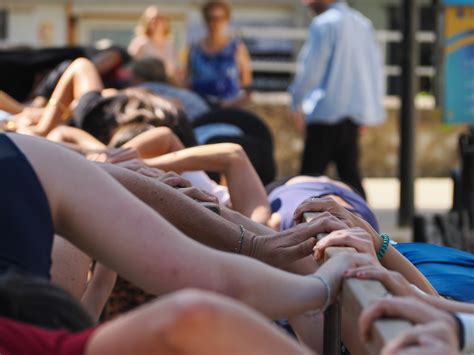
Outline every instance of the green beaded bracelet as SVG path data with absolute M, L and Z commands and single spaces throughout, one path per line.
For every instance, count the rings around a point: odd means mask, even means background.
M 390 237 L 389 235 L 384 233 L 379 236 L 383 239 L 383 243 L 380 249 L 377 254 L 377 257 L 379 261 L 383 258 L 386 252 L 390 241 Z

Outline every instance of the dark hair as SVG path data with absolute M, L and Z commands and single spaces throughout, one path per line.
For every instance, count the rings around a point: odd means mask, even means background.
M 145 89 L 141 88 L 130 88 L 121 91 L 118 95 L 101 100 L 99 104 L 90 111 L 84 119 L 82 129 L 88 132 L 105 144 L 108 145 L 112 138 L 114 129 L 118 127 L 134 123 L 136 124 L 141 123 L 150 125 L 154 127 L 165 126 L 170 128 L 181 140 L 186 147 L 197 145 L 191 126 L 186 116 L 183 111 L 177 109 L 172 103 L 157 95 L 149 92 Z
M 120 127 L 114 134 L 110 140 L 109 147 L 119 148 L 137 136 L 155 127 L 147 123 L 130 123 Z
M 51 284 L 46 280 L 11 270 L 5 273 L 0 275 L 0 316 L 28 323 L 45 328 L 52 329 L 66 329 L 73 332 L 81 331 L 94 325 L 92 319 L 79 302 L 65 291 Z
M 155 57 L 147 57 L 142 59 L 131 62 L 130 69 L 131 73 L 136 77 L 141 79 L 146 82 L 167 82 L 168 80 L 166 73 L 166 69 L 163 61 Z
M 202 15 L 206 21 L 209 19 L 209 15 L 212 10 L 216 8 L 222 8 L 224 11 L 228 20 L 231 16 L 232 10 L 230 5 L 227 1 L 221 0 L 210 0 L 203 4 L 201 11 L 202 11 Z
M 115 96 L 102 99 L 84 116 L 81 126 L 79 127 L 90 134 L 106 145 L 109 141 L 113 130 L 118 127 L 118 123 L 116 119 L 116 116 L 112 109 L 114 102 L 120 96 Z

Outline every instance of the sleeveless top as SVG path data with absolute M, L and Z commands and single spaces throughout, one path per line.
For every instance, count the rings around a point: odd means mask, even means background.
M 48 200 L 35 172 L 25 156 L 9 138 L 6 134 L 0 134 L 0 273 L 12 268 L 40 277 L 49 278 L 51 262 L 51 254 L 54 231 Z
M 240 88 L 240 74 L 236 59 L 236 54 L 240 39 L 232 38 L 226 47 L 215 53 L 208 53 L 203 50 L 200 44 L 192 45 L 189 57 L 189 66 L 192 90 L 201 96 L 216 100 L 226 100 L 233 99 L 239 94 Z
M 304 182 L 287 185 L 283 185 L 276 188 L 269 194 L 268 198 L 272 211 L 280 213 L 281 219 L 281 230 L 285 230 L 294 227 L 293 214 L 297 207 L 306 199 L 312 197 L 323 197 L 329 195 L 335 195 L 340 197 L 354 208 L 348 210 L 358 214 L 374 228 L 378 232 L 379 226 L 374 214 L 367 205 L 364 199 L 355 192 L 343 188 L 337 185 L 327 182 L 315 181 L 313 182 Z

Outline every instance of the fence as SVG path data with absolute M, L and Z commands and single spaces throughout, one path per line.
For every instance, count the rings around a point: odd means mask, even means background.
M 339 302 L 330 306 L 326 311 L 324 315 L 324 339 L 323 354 L 339 355 L 341 352 L 341 319 L 343 310 L 345 315 L 345 321 L 356 325 L 363 310 L 369 306 L 372 301 L 384 297 L 389 297 L 390 293 L 386 289 L 380 282 L 369 280 L 348 279 L 343 282 L 342 293 Z M 366 354 L 375 355 L 380 353 L 385 344 L 389 341 L 396 338 L 400 334 L 414 327 L 407 321 L 395 319 L 382 319 L 375 322 L 372 329 L 372 338 L 370 342 L 362 344 L 360 348 L 356 349 L 350 349 L 352 354 Z M 344 252 L 357 252 L 352 248 L 332 247 L 326 249 L 326 259 L 333 257 L 339 253 Z M 315 218 L 319 213 L 306 213 L 304 216 L 305 221 L 308 222 Z M 323 238 L 325 234 L 318 237 Z

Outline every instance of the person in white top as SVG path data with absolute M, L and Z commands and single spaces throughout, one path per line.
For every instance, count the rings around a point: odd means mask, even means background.
M 169 18 L 161 13 L 157 6 L 150 6 L 143 13 L 135 30 L 135 36 L 131 41 L 128 47 L 128 53 L 136 60 L 148 57 L 156 57 L 162 60 L 165 64 L 167 75 L 171 78 L 175 76 L 177 57 Z

